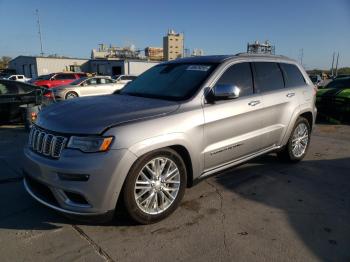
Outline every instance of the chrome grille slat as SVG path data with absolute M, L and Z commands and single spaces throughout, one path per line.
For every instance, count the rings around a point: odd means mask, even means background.
M 56 158 L 56 159 L 60 157 L 62 151 L 66 144 L 68 139 L 66 137 L 54 135 L 49 132 L 41 130 L 34 126 L 33 126 L 30 132 L 28 142 L 29 148 L 35 152 L 42 155 L 54 158 Z

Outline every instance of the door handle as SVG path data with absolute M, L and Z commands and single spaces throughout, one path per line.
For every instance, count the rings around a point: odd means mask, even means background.
M 261 103 L 260 102 L 259 100 L 255 100 L 248 103 L 249 106 L 255 106 Z
M 286 96 L 289 98 L 295 96 L 295 93 L 288 93 Z

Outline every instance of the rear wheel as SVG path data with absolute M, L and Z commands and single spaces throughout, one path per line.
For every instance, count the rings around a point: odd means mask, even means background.
M 186 167 L 181 157 L 173 149 L 165 148 L 145 155 L 138 160 L 131 169 L 125 182 L 123 194 L 125 206 L 130 216 L 136 221 L 142 224 L 150 224 L 161 220 L 170 215 L 178 206 L 184 194 L 187 178 Z
M 78 97 L 78 94 L 75 92 L 68 92 L 65 97 L 65 99 L 70 99 Z
M 287 144 L 283 149 L 283 150 L 277 153 L 279 158 L 290 162 L 297 162 L 303 159 L 306 154 L 307 150 L 309 146 L 311 129 L 308 120 L 302 117 L 299 117 L 296 122 L 294 126 L 293 130 Z

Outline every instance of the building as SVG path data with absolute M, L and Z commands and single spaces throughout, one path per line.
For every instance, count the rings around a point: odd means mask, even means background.
M 99 44 L 99 48 L 97 49 L 92 49 L 91 54 L 91 59 L 103 59 L 107 58 L 128 59 L 141 59 L 141 50 L 136 50 L 135 46 L 133 45 L 128 46 L 124 47 L 120 47 L 111 45 L 108 46 L 104 44 Z
M 145 54 L 146 58 L 147 58 L 152 61 L 162 61 L 164 60 L 163 49 L 164 48 L 158 47 L 146 47 L 145 50 Z
M 98 74 L 99 75 L 110 75 L 110 76 L 123 74 L 130 75 L 138 75 L 142 73 L 152 67 L 158 64 L 158 62 L 138 60 L 132 60 L 128 59 L 123 60 L 117 59 L 93 59 L 89 61 L 89 72 Z
M 271 45 L 272 44 L 268 41 L 263 42 L 265 43 L 259 43 L 259 41 L 255 41 L 255 42 L 250 44 L 249 42 L 247 45 L 247 53 L 253 53 L 270 54 L 275 54 L 275 46 Z
M 174 30 L 169 30 L 167 36 L 163 36 L 163 48 L 164 60 L 168 61 L 183 57 L 184 47 L 184 38 L 183 34 L 177 33 L 176 34 Z
M 15 70 L 17 74 L 22 74 L 30 78 L 34 78 L 38 76 L 52 73 L 57 72 L 63 72 L 68 71 L 73 72 L 88 71 L 88 59 L 72 58 L 49 57 L 31 56 L 19 56 L 9 61 L 9 69 Z

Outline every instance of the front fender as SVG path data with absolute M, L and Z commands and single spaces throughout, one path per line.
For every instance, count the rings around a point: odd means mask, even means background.
M 190 142 L 184 133 L 173 133 L 152 137 L 139 142 L 138 142 L 127 149 L 138 157 L 155 150 L 166 147 L 175 146 L 181 146 L 185 148 L 188 152 L 190 156 L 192 165 L 193 174 L 193 178 L 197 177 L 200 172 L 202 165 L 203 167 L 203 162 L 202 155 L 199 148 L 198 148 Z

